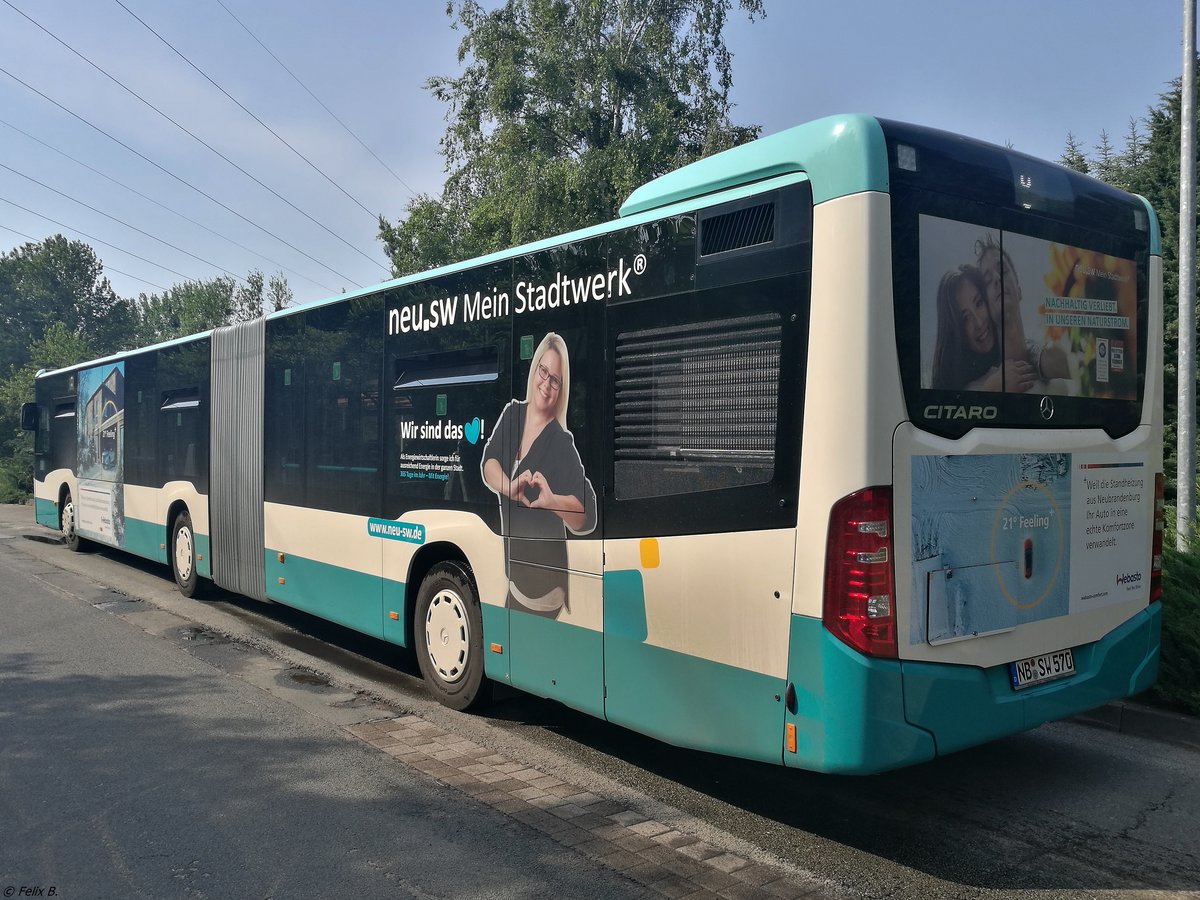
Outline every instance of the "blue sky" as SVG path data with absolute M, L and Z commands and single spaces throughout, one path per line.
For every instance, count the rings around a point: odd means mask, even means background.
M 443 0 L 352 0 L 338 4 L 305 0 L 222 0 L 227 7 L 378 155 L 386 169 L 335 122 L 240 26 L 217 0 L 120 1 L 336 182 L 351 200 L 219 92 L 114 0 L 0 0 L 0 225 L 0 251 L 60 232 L 95 246 L 116 291 L 126 297 L 217 274 L 283 270 L 300 303 L 385 280 L 388 272 L 373 213 L 399 218 L 413 191 L 438 193 L 444 175 L 437 145 L 444 128 L 444 109 L 421 88 L 429 75 L 456 73 L 458 34 L 450 29 Z M 1163 0 L 1013 0 L 990 4 L 944 0 L 842 0 L 836 3 L 766 0 L 767 18 L 754 23 L 732 13 L 726 39 L 734 57 L 736 121 L 761 124 L 765 134 L 832 113 L 864 112 L 948 129 L 1056 160 L 1070 130 L 1090 151 L 1104 128 L 1119 151 L 1131 117 L 1142 117 L 1181 69 L 1182 3 Z M 275 196 L 140 102 L 15 11 L 19 9 L 287 200 Z M 14 79 L 26 83 L 234 211 L 228 211 L 83 123 Z M 56 152 L 61 151 L 175 211 L 171 213 Z

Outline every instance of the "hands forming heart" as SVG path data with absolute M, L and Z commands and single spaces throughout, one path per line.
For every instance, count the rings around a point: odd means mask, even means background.
M 553 493 L 544 475 L 540 472 L 533 472 L 523 471 L 514 479 L 510 481 L 510 498 L 529 508 L 554 508 L 552 503 Z

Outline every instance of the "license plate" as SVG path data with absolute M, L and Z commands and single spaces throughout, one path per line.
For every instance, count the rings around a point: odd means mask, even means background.
M 1072 649 L 1065 649 L 1020 660 L 1010 663 L 1010 677 L 1013 690 L 1019 690 L 1039 684 L 1073 675 L 1075 671 Z

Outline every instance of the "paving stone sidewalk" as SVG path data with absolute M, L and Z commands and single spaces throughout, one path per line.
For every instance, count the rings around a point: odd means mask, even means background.
M 449 733 L 413 714 L 348 726 L 344 730 L 397 760 L 533 828 L 649 888 L 655 894 L 671 898 L 723 898 L 741 900 L 752 898 L 831 898 L 843 895 L 819 881 L 745 859 L 560 779 L 510 759 L 476 743 Z

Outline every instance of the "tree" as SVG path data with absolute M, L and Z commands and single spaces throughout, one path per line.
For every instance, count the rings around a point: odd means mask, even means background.
M 1086 157 L 1078 141 L 1072 132 L 1068 132 L 1064 150 L 1058 161 L 1063 165 L 1085 174 L 1089 173 L 1089 165 Z
M 1096 154 L 1094 160 L 1088 163 L 1091 174 L 1110 184 L 1120 187 L 1125 187 L 1127 183 L 1127 175 L 1122 158 L 1115 150 L 1106 131 L 1102 129 L 1100 133 L 1100 139 L 1096 147 Z
M 395 225 L 380 217 L 380 234 L 397 276 L 613 218 L 624 198 L 639 184 L 689 162 L 757 137 L 759 128 L 731 123 L 732 59 L 722 35 L 733 0 L 512 0 L 488 12 L 475 0 L 450 0 L 446 12 L 464 33 L 459 49 L 461 75 L 431 77 L 425 87 L 448 107 L 448 127 L 440 143 L 448 174 L 441 197 L 420 195 L 409 204 L 404 220 Z M 751 19 L 763 14 L 762 0 L 737 0 Z
M 40 340 L 50 325 L 59 323 L 75 334 L 84 336 L 96 353 L 108 353 L 127 343 L 134 327 L 135 312 L 130 301 L 118 297 L 103 274 L 103 266 L 90 245 L 57 235 L 36 243 L 28 243 L 0 256 L 0 374 L 30 361 L 31 344 Z
M 219 276 L 209 280 L 188 282 L 174 285 L 162 294 L 141 294 L 137 300 L 138 320 L 136 344 L 152 344 L 255 318 L 262 315 L 267 308 L 278 310 L 290 305 L 293 295 L 285 277 L 277 272 L 267 283 L 262 271 L 251 270 L 240 285 L 230 276 Z

